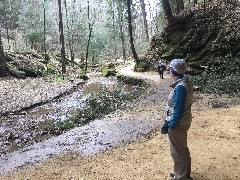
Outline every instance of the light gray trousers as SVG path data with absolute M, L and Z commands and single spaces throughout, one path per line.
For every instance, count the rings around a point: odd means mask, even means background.
M 170 151 L 174 164 L 173 171 L 175 175 L 175 179 L 178 180 L 187 180 L 187 177 L 190 177 L 191 171 L 191 159 L 189 149 L 187 145 L 187 131 L 189 130 L 190 126 L 191 125 L 179 125 L 174 129 L 173 130 L 169 129 L 168 134 L 170 146 Z

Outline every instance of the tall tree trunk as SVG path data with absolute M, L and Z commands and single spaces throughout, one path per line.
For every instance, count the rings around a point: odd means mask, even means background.
M 197 0 L 194 0 L 194 7 L 197 3 Z
M 171 8 L 168 0 L 161 0 L 162 5 L 163 9 L 166 19 L 169 24 L 172 24 L 173 20 L 173 17 Z
M 1 34 L 0 35 L 0 55 L 1 61 L 0 61 L 1 63 L 4 56 L 4 52 L 2 43 Z
M 178 14 L 182 11 L 184 10 L 184 4 L 183 0 L 176 0 L 176 13 Z
M 62 69 L 62 74 L 64 78 L 64 74 L 66 74 L 66 70 L 65 57 L 65 46 L 64 39 L 63 28 L 62 15 L 62 11 L 61 0 L 58 0 L 59 12 L 59 25 L 60 37 L 61 49 L 61 53 Z
M 73 55 L 72 44 L 70 36 L 70 32 L 69 23 L 68 16 L 67 5 L 66 0 L 64 0 L 65 11 L 66 15 L 66 25 L 67 27 L 68 41 L 69 48 L 71 60 L 71 62 L 72 62 L 75 60 L 71 58 L 75 57 Z
M 7 75 L 7 73 L 5 69 L 5 57 L 2 43 L 1 34 L 0 35 L 0 77 L 8 76 Z
M 43 21 L 44 35 L 44 58 L 46 63 L 47 69 L 47 74 L 48 72 L 48 61 L 46 49 L 46 9 L 45 4 L 46 6 L 45 2 L 46 4 L 46 0 L 44 0 L 43 8 L 44 12 L 43 11 L 44 16 Z
M 114 47 L 114 57 L 115 55 L 114 59 L 116 56 L 117 52 L 116 48 L 117 50 L 116 45 L 116 37 L 115 22 L 115 14 L 114 10 L 115 0 L 112 0 L 111 6 L 112 20 L 113 35 Z
M 148 27 L 147 18 L 146 17 L 147 15 L 145 7 L 146 7 L 144 0 L 140 0 L 141 4 L 141 10 L 143 18 L 144 24 L 145 34 L 146 38 L 146 42 L 149 42 L 149 38 Z
M 11 0 L 9 0 L 9 8 L 11 12 L 12 10 Z
M 71 32 L 72 30 L 71 39 L 71 47 L 72 51 L 71 55 L 71 59 L 73 62 L 75 57 L 74 48 L 74 33 L 73 28 L 75 13 L 75 4 L 76 0 L 73 0 L 72 10 L 73 12 L 72 11 L 71 24 Z
M 120 35 L 121 41 L 122 51 L 122 55 L 124 60 L 124 64 L 125 64 L 126 58 L 126 53 L 125 40 L 124 36 L 123 23 L 123 16 L 121 13 L 120 24 Z
M 87 46 L 86 52 L 85 65 L 85 70 L 84 71 L 86 76 L 87 71 L 88 61 L 88 59 L 89 49 L 92 32 L 93 26 L 94 23 L 91 24 L 90 21 L 90 12 L 89 1 L 87 1 L 88 3 L 88 19 L 89 23 L 88 24 L 89 28 L 89 32 Z
M 124 60 L 124 64 L 125 64 L 126 56 L 125 39 L 124 38 L 123 23 L 123 13 L 120 7 L 118 5 L 117 9 L 118 13 L 118 19 L 120 20 L 118 24 L 119 25 L 120 35 L 121 43 L 122 51 L 122 55 Z
M 134 42 L 132 29 L 132 25 L 131 18 L 132 20 L 131 15 L 131 0 L 127 0 L 128 16 L 128 23 L 129 35 L 131 47 L 131 52 L 132 50 L 133 57 L 135 60 L 137 67 L 139 63 L 139 59 L 138 57 L 134 46 Z
M 5 2 L 5 0 L 4 0 L 3 5 L 4 3 L 4 12 L 5 26 L 7 38 L 8 46 L 9 51 L 10 49 L 10 39 L 9 32 L 8 21 L 6 9 Z M 9 3 L 10 9 L 11 12 L 11 7 Z

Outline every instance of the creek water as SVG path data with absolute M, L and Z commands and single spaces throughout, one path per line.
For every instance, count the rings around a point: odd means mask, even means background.
M 22 113 L 14 115 L 9 115 L 1 118 L 0 132 L 1 136 L 0 153 L 1 153 L 0 162 L 0 174 L 3 174 L 24 166 L 42 161 L 54 155 L 69 151 L 73 151 L 83 155 L 91 155 L 117 146 L 121 144 L 134 140 L 140 136 L 148 133 L 160 125 L 160 121 L 157 119 L 145 119 L 138 121 L 133 121 L 123 114 L 119 117 L 107 116 L 101 119 L 97 119 L 83 126 L 75 128 L 67 132 L 54 137 L 45 132 L 42 127 L 52 121 L 63 120 L 75 114 L 77 110 L 81 109 L 84 105 L 85 100 L 93 94 L 98 93 L 103 85 L 109 88 L 124 88 L 129 89 L 125 85 L 117 83 L 116 78 L 98 78 L 98 80 L 91 80 L 82 87 L 71 94 L 63 97 L 55 101 Z
M 54 101 L 34 108 L 30 110 L 15 114 L 11 114 L 6 116 L 0 117 L 0 156 L 16 150 L 18 150 L 24 147 L 49 138 L 50 137 L 49 133 L 44 128 L 48 126 L 52 123 L 58 121 L 63 121 L 68 118 L 74 116 L 80 110 L 84 107 L 86 99 L 95 94 L 99 93 L 103 86 L 109 89 L 119 88 L 124 87 L 122 84 L 117 82 L 116 78 L 110 78 L 96 77 L 84 84 L 78 89 L 72 93 Z

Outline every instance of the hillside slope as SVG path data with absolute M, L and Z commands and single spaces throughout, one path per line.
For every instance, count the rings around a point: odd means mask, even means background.
M 225 1 L 212 1 L 214 2 L 209 2 L 207 7 L 200 6 L 193 9 L 184 11 L 181 15 L 175 17 L 174 23 L 166 26 L 163 32 L 155 35 L 152 39 L 150 49 L 147 56 L 148 62 L 154 66 L 156 63 L 156 59 L 160 58 L 169 61 L 174 58 L 184 58 L 190 65 L 200 67 L 199 65 L 203 66 L 207 66 L 216 62 L 234 61 L 239 64 L 240 60 L 240 2 L 231 3 L 225 4 Z

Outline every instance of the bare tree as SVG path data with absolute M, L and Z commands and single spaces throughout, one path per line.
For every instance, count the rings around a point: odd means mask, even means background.
M 113 34 L 114 48 L 114 56 L 116 57 L 117 52 L 116 41 L 116 32 L 115 17 L 115 0 L 111 0 L 110 5 L 111 14 L 112 22 L 112 28 Z
M 46 62 L 47 65 L 48 63 L 47 53 L 46 46 L 46 6 L 45 8 L 46 4 L 46 0 L 44 0 L 43 5 L 43 17 L 44 15 L 43 22 L 43 31 L 44 35 L 43 33 L 44 38 L 43 36 L 44 40 L 44 58 Z M 47 74 L 48 72 L 48 67 L 47 69 Z
M 73 39 L 71 38 L 70 37 L 70 33 L 69 22 L 68 17 L 67 4 L 66 0 L 64 0 L 64 4 L 66 16 L 66 24 L 67 28 L 68 42 L 69 49 L 70 53 L 71 60 L 73 63 L 74 59 L 74 55 L 72 47 L 73 47 L 72 44 L 71 40 Z
M 90 21 L 90 12 L 89 1 L 87 1 L 88 3 L 88 12 L 87 10 L 88 16 L 88 22 L 89 32 L 87 46 L 86 52 L 85 63 L 85 72 L 84 70 L 85 74 L 86 76 L 88 63 L 88 58 L 89 50 L 90 42 L 92 34 L 92 33 L 94 22 L 92 24 Z
M 132 50 L 133 57 L 135 60 L 137 67 L 139 63 L 139 59 L 136 52 L 134 45 L 133 32 L 132 28 L 132 24 L 131 19 L 132 19 L 131 14 L 131 0 L 127 0 L 128 16 L 128 23 L 129 35 L 131 47 L 131 52 Z
M 146 37 L 146 42 L 149 42 L 149 38 L 148 27 L 147 18 L 146 17 L 147 15 L 145 7 L 146 7 L 144 0 L 140 0 L 141 6 L 141 10 L 143 18 L 144 24 L 145 33 Z
M 72 7 L 72 9 L 73 13 L 72 11 L 71 24 L 71 51 L 72 49 L 71 57 L 71 61 L 74 61 L 75 56 L 74 47 L 74 33 L 73 28 L 74 24 L 75 10 L 75 6 L 76 0 L 73 0 Z
M 123 17 L 123 4 L 122 2 L 118 2 L 117 6 L 118 20 L 119 18 L 118 24 L 120 32 L 121 45 L 122 51 L 122 57 L 123 55 L 124 62 L 125 64 L 126 54 L 126 49 L 125 44 L 124 31 L 123 24 L 124 26 Z
M 58 0 L 59 12 L 59 27 L 60 37 L 61 49 L 61 53 L 62 69 L 62 74 L 64 78 L 64 74 L 66 74 L 66 70 L 65 57 L 65 45 L 64 41 L 63 26 L 62 15 L 62 11 L 61 0 Z
M 173 17 L 171 8 L 168 0 L 161 0 L 162 5 L 165 16 L 168 23 L 171 24 L 173 21 Z
M 1 61 L 4 56 L 4 52 L 2 43 L 1 34 L 0 35 L 0 59 Z
M 183 9 L 184 11 L 184 1 L 182 0 L 176 0 L 176 13 L 179 14 Z

